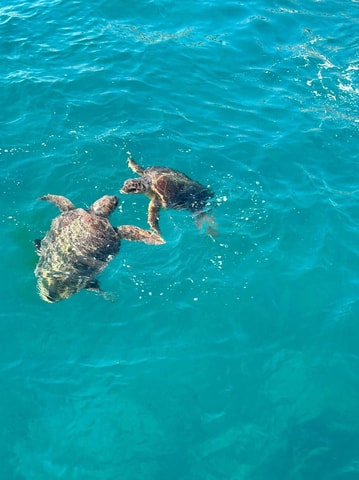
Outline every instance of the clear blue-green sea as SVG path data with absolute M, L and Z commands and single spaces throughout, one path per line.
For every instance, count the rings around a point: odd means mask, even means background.
M 204 1 L 138 0 L 26 0 L 0 2 L 1 236 L 2 251 L 0 347 L 0 480 L 359 480 L 359 466 L 359 4 L 358 0 Z M 120 204 L 110 219 L 113 226 L 132 224 L 146 229 L 148 199 L 142 195 L 121 195 L 119 191 L 125 179 L 135 176 L 125 162 L 129 154 L 143 166 L 161 165 L 179 170 L 215 191 L 211 207 L 219 229 L 217 237 L 198 230 L 189 211 L 161 210 L 160 226 L 166 243 L 157 247 L 122 240 L 120 252 L 97 278 L 108 297 L 84 290 L 59 303 L 48 304 L 39 297 L 34 272 L 38 258 L 32 241 L 45 235 L 59 210 L 38 198 L 47 193 L 64 195 L 78 207 L 87 208 L 102 195 L 118 195 Z

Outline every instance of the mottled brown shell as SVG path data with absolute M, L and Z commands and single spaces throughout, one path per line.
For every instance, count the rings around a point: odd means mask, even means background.
M 191 211 L 195 211 L 204 208 L 209 198 L 213 197 L 213 192 L 207 187 L 193 180 L 181 172 L 170 168 L 162 167 L 149 167 L 143 172 L 143 177 L 149 181 L 153 192 L 160 200 L 162 208 L 187 209 Z
M 38 286 L 40 295 L 44 300 L 52 302 L 67 298 L 83 288 L 90 288 L 94 277 L 104 269 L 108 262 L 119 252 L 119 236 L 107 218 L 97 216 L 82 209 L 76 209 L 62 213 L 53 220 L 50 229 L 40 243 L 38 252 L 40 257 L 34 273 L 38 278 Z

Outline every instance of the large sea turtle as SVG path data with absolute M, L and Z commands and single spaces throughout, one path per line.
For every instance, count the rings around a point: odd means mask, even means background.
M 62 213 L 52 221 L 51 227 L 42 240 L 35 240 L 35 245 L 40 258 L 35 269 L 39 294 L 43 300 L 52 303 L 65 299 L 82 289 L 87 289 L 101 292 L 98 282 L 95 278 L 106 266 L 111 259 L 118 253 L 121 239 L 143 242 L 147 244 L 157 245 L 164 243 L 163 239 L 151 231 L 130 225 L 112 227 L 109 221 L 109 217 L 118 204 L 118 198 L 114 196 L 104 196 L 93 203 L 87 211 L 81 208 L 75 208 L 71 201 L 62 196 L 49 194 L 40 198 L 55 204 Z
M 184 209 L 189 210 L 192 214 L 199 229 L 205 223 L 211 226 L 207 227 L 207 232 L 215 234 L 215 225 L 213 217 L 208 215 L 206 208 L 209 200 L 214 194 L 209 188 L 193 180 L 183 173 L 177 170 L 166 167 L 152 166 L 145 169 L 136 163 L 132 158 L 128 158 L 128 166 L 134 172 L 140 175 L 140 177 L 126 180 L 121 188 L 120 193 L 127 194 L 137 194 L 142 193 L 151 199 L 148 208 L 148 223 L 154 231 L 160 234 L 159 221 L 160 208 L 177 210 Z

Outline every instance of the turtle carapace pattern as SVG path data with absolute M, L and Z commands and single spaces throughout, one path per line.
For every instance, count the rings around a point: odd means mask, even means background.
M 49 201 L 58 207 L 61 213 L 52 221 L 50 229 L 43 239 L 34 241 L 39 258 L 35 271 L 39 295 L 44 301 L 52 303 L 63 300 L 84 289 L 102 292 L 96 277 L 119 251 L 121 239 L 141 242 L 152 245 L 156 245 L 164 243 L 163 239 L 152 231 L 129 225 L 114 227 L 110 224 L 109 217 L 115 209 L 118 203 L 117 196 L 103 196 L 92 204 L 89 209 L 75 208 L 71 201 L 60 195 L 50 195 L 41 196 L 41 200 Z
M 161 208 L 165 209 L 188 210 L 193 214 L 196 224 L 200 228 L 205 221 L 210 224 L 214 225 L 213 217 L 209 216 L 206 210 L 210 198 L 214 196 L 213 192 L 207 187 L 193 180 L 183 173 L 177 170 L 168 167 L 154 166 L 144 168 L 137 164 L 132 158 L 128 158 L 128 166 L 134 172 L 140 175 L 140 177 L 126 180 L 121 188 L 120 193 L 125 194 L 145 194 L 150 200 L 148 208 L 148 223 L 154 231 L 160 234 L 159 220 L 159 216 Z

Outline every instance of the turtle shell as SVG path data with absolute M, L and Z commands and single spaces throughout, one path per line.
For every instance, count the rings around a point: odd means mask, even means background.
M 40 243 L 39 252 L 40 257 L 34 273 L 38 278 L 38 286 L 41 297 L 45 300 L 51 302 L 62 300 L 84 288 L 90 288 L 94 277 L 104 269 L 108 262 L 119 252 L 119 236 L 107 218 L 97 216 L 79 208 L 61 214 L 53 220 L 50 229 Z
M 152 192 L 160 199 L 163 208 L 182 209 L 186 209 L 192 211 L 196 211 L 204 208 L 209 199 L 215 194 L 207 187 L 193 180 L 183 173 L 174 169 L 163 167 L 149 167 L 144 172 L 143 177 L 147 179 L 150 183 Z

